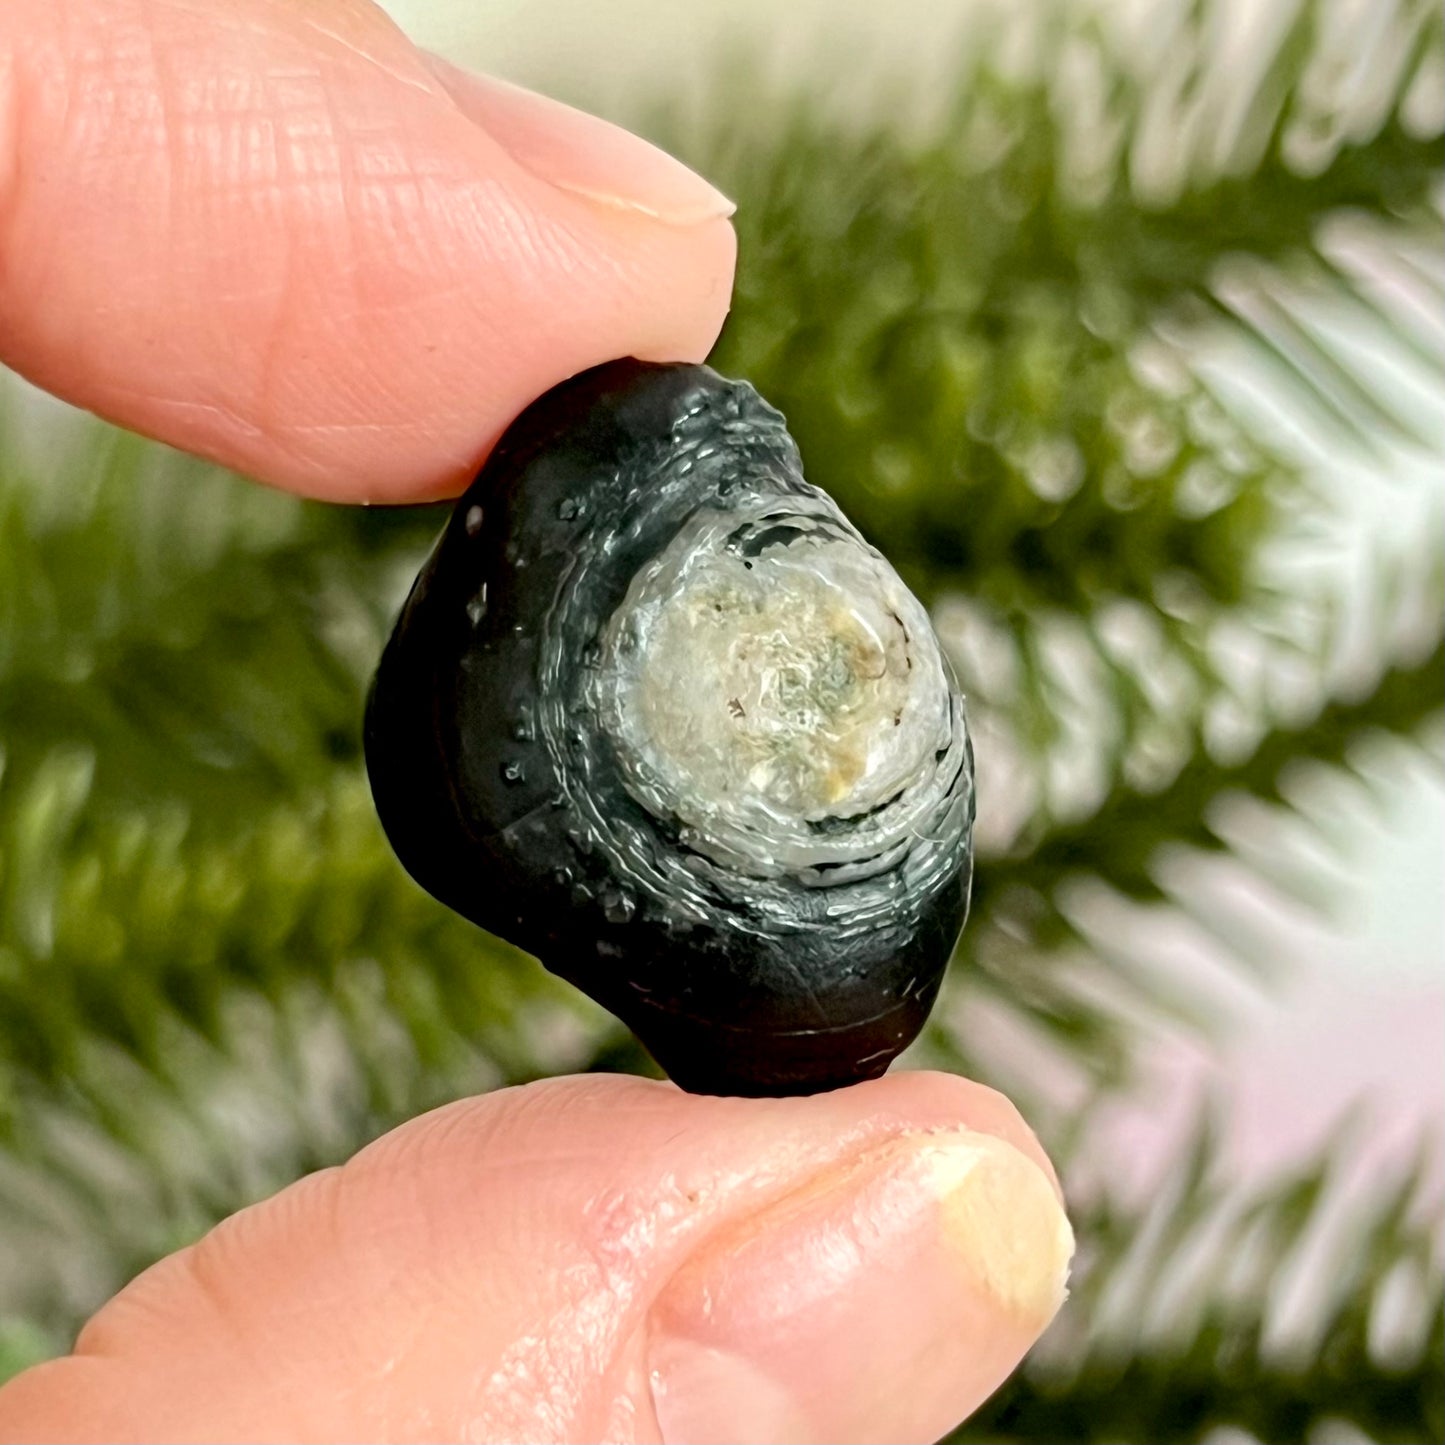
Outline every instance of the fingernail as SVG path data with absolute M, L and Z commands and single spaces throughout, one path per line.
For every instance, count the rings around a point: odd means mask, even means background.
M 461 110 L 510 153 L 515 161 L 543 181 L 596 203 L 644 214 L 672 225 L 689 226 L 732 215 L 736 205 L 703 178 L 665 152 L 620 127 L 532 91 L 463 70 L 437 57 L 427 56 L 428 64 Z
M 1053 1186 L 1040 1167 L 1013 1146 L 991 1135 L 961 1131 L 907 1136 L 820 1175 L 774 1205 L 713 1237 L 671 1280 L 652 1311 L 649 1353 L 652 1393 L 663 1440 L 699 1445 L 712 1441 L 924 1441 L 938 1439 L 997 1388 L 1056 1313 L 1063 1299 L 1074 1238 Z

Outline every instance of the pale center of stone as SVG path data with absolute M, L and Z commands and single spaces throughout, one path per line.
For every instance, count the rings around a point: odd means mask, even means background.
M 753 568 L 717 566 L 661 607 L 636 677 L 637 720 L 655 755 L 670 758 L 668 772 L 687 777 L 690 790 L 721 798 L 745 793 L 781 813 L 807 818 L 853 814 L 877 803 L 879 776 L 892 772 L 910 692 L 908 649 L 899 621 L 865 614 L 822 577 L 793 571 L 783 587 L 773 585 L 772 566 L 754 564 Z
M 654 812 L 669 813 L 711 834 L 739 827 L 767 832 L 827 829 L 830 820 L 856 819 L 890 802 L 932 766 L 936 750 L 947 741 L 948 689 L 926 614 L 886 563 L 854 538 L 789 532 L 790 539 L 747 554 L 720 547 L 702 523 L 639 574 L 603 638 L 602 714 L 634 791 Z

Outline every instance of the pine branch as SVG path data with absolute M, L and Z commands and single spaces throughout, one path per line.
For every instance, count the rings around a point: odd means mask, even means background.
M 0 733 L 15 769 L 28 773 L 60 742 L 85 747 L 102 740 L 91 802 L 144 805 L 160 798 L 185 798 L 202 820 L 284 797 L 339 757 L 357 756 L 355 718 L 365 656 L 375 648 L 382 624 L 362 567 L 326 547 L 327 512 L 257 489 L 136 438 L 95 427 L 70 458 L 57 459 L 58 478 L 29 476 L 14 457 L 0 452 L 0 715 Z M 359 633 L 350 653 L 337 640 Z
M 1443 34 L 1437 7 L 1414 0 L 1388 0 L 1371 19 L 1385 38 L 1380 50 L 1399 56 L 1395 75 L 1371 75 L 1375 91 L 1394 100 L 1385 113 L 1360 123 L 1361 101 L 1336 82 L 1335 94 L 1310 92 L 1328 21 L 1338 29 L 1344 13 L 1326 0 L 1307 0 L 1278 8 L 1290 11 L 1244 105 L 1238 104 L 1238 76 L 1203 98 L 1184 87 L 1177 107 L 1153 112 L 1153 125 L 1200 137 L 1199 150 L 1216 145 L 1223 129 L 1234 135 L 1228 154 L 1188 157 L 1176 195 L 1141 205 L 1122 161 L 1103 203 L 1081 210 L 1089 251 L 1105 247 L 1123 287 L 1138 306 L 1158 309 L 1181 295 L 1208 292 L 1220 261 L 1236 255 L 1319 274 L 1318 232 L 1331 217 L 1344 212 L 1383 215 L 1436 232 L 1440 221 L 1433 200 L 1439 172 L 1439 133 L 1421 133 L 1402 113 L 1403 96 L 1441 55 Z M 1216 36 L 1229 33 L 1218 4 L 1198 5 L 1172 47 L 1171 70 L 1190 65 L 1177 52 L 1192 52 L 1195 74 L 1220 76 Z M 1141 117 L 1153 92 L 1148 78 L 1122 83 L 1129 122 L 1125 129 L 1137 148 L 1141 138 Z M 1203 108 L 1192 129 L 1178 125 L 1179 114 L 1190 104 Z M 1324 153 L 1312 164 L 1298 152 L 1311 144 Z M 1115 71 L 1122 59 L 1105 54 L 1099 60 L 1105 71 Z M 1243 113 L 1231 128 L 1223 123 L 1225 106 Z
M 96 1039 L 121 1047 L 149 1071 L 171 1078 L 169 1036 L 175 1019 L 215 1043 L 233 990 L 257 991 L 270 998 L 299 980 L 327 989 L 341 988 L 350 970 L 384 959 L 387 998 L 423 1064 L 444 1068 L 465 1039 L 487 1051 L 508 1078 L 527 1077 L 550 1062 L 518 1034 L 518 1017 L 536 1001 L 571 999 L 569 991 L 534 964 L 435 903 L 403 874 L 381 834 L 364 777 L 353 767 L 340 771 L 330 784 L 254 816 L 225 839 L 207 838 L 180 806 L 159 807 L 99 824 L 87 818 L 94 759 L 86 752 L 59 748 L 26 777 L 6 779 L 0 810 L 0 1056 L 9 1071 L 56 1087 L 79 1068 L 78 1050 Z
M 86 753 L 57 748 L 34 770 L 0 777 L 0 1213 L 7 1221 L 0 1271 L 19 1364 L 38 1340 L 66 1346 L 79 1322 L 127 1278 L 237 1209 L 313 1169 L 340 1162 L 386 1129 L 448 1099 L 579 1067 L 612 1032 L 612 1020 L 535 965 L 434 903 L 402 874 L 379 831 L 364 778 L 350 766 L 325 788 L 265 810 L 227 838 L 197 838 L 184 809 L 172 803 L 96 822 L 87 817 L 94 769 Z
M 1290 461 L 1253 437 L 1240 495 L 1203 532 L 1178 504 L 1177 488 L 1195 462 L 1216 463 L 1221 445 L 1198 447 L 1188 412 L 1128 375 L 1128 348 L 1160 324 L 1181 325 L 1183 349 L 1223 327 L 1242 336 L 1359 445 L 1370 444 L 1381 422 L 1405 434 L 1412 430 L 1361 363 L 1320 338 L 1270 277 L 1379 319 L 1365 282 L 1337 265 L 1321 240 L 1331 221 L 1357 213 L 1380 219 L 1384 246 L 1437 248 L 1442 228 L 1432 199 L 1440 136 L 1414 132 L 1398 99 L 1440 59 L 1441 29 L 1430 6 L 1401 0 L 1379 24 L 1404 36 L 1392 107 L 1370 127 L 1351 119 L 1351 100 L 1309 85 L 1324 5 L 1314 0 L 1299 6 L 1258 79 L 1231 155 L 1188 158 L 1173 196 L 1141 199 L 1130 149 L 1148 129 L 1173 137 L 1173 110 L 1156 102 L 1167 76 L 1136 76 L 1117 43 L 1062 13 L 1044 28 L 1053 40 L 1032 71 L 1007 81 L 992 72 L 989 20 L 958 83 L 959 103 L 941 138 L 911 147 L 869 122 L 829 122 L 826 96 L 814 107 L 758 93 L 757 67 L 727 70 L 701 121 L 689 128 L 662 116 L 652 126 L 738 193 L 741 271 L 734 310 L 717 353 L 719 365 L 752 378 L 788 415 L 815 476 L 928 594 L 953 585 L 997 605 L 1085 607 L 1090 584 L 1152 603 L 1153 574 L 1142 559 L 1170 558 L 1223 604 L 1245 599 L 1238 576 L 1226 567 L 1271 525 L 1270 483 L 1294 484 Z M 1108 124 L 1126 138 L 1102 166 L 1103 178 L 1081 194 L 1072 157 L 1086 123 L 1060 99 L 1062 70 L 1083 51 L 1099 78 Z M 1168 46 L 1167 74 L 1211 74 L 1220 6 L 1205 3 Z M 1269 326 L 1224 304 L 1217 292 L 1226 263 L 1247 255 Z M 1292 156 L 1299 135 L 1329 116 L 1353 125 L 1317 166 L 1303 172 Z M 1131 431 L 1179 465 L 1149 465 L 1105 423 L 1120 411 L 1138 419 Z M 1056 535 L 1083 547 L 1089 573 L 1053 565 Z M 1207 112 L 1196 128 L 1210 142 L 1225 123 Z M 1420 352 L 1409 326 L 1391 319 L 1390 334 Z M 1434 347 L 1422 354 L 1437 377 L 1445 362 Z M 1216 86 L 1215 108 L 1236 90 Z M 1236 548 L 1210 545 L 1227 530 Z
M 13 1338 L 14 1366 L 68 1348 L 80 1323 L 128 1279 L 243 1206 L 277 1191 L 308 1172 L 339 1163 L 394 1125 L 454 1098 L 531 1078 L 537 1063 L 553 1072 L 570 1070 L 607 1023 L 544 988 L 492 1030 L 478 1030 L 422 978 L 396 980 L 374 959 L 360 957 L 323 986 L 311 979 L 225 987 L 204 1034 L 191 1022 L 191 1009 L 146 994 L 143 983 L 129 1003 L 146 1011 L 166 1053 L 160 1065 L 92 1035 L 77 1041 L 65 1080 L 52 1084 L 13 1066 L 4 1079 L 7 1118 L 0 1140 L 0 1214 L 6 1221 L 4 1252 L 0 1252 L 0 1355 Z
M 1215 804 L 1234 793 L 1289 807 L 1281 782 L 1304 761 L 1349 770 L 1356 748 L 1383 731 L 1410 738 L 1441 714 L 1445 640 L 1438 640 L 1426 656 L 1397 661 L 1365 695 L 1330 698 L 1308 722 L 1273 724 L 1252 755 L 1231 764 L 1216 761 L 1199 745 L 1170 784 L 1151 793 L 1120 783 L 1094 812 L 1073 822 L 1049 821 L 1006 856 L 979 859 L 971 918 L 947 981 L 942 1006 L 915 1057 L 918 1063 L 991 1078 L 1006 1087 L 1041 1126 L 1055 1118 L 1048 1086 L 1041 1090 L 1031 1061 L 1038 1049 L 1059 1060 L 1058 1069 L 1098 1092 L 1122 1089 L 1134 1082 L 1138 1035 L 1120 1025 L 1120 1015 L 1154 1018 L 1208 1036 L 1217 1026 L 1214 1009 L 1169 970 L 1147 968 L 1098 937 L 1083 934 L 1068 901 L 1067 886 L 1089 879 L 1141 905 L 1178 906 L 1158 882 L 1157 861 L 1166 851 L 1184 847 L 1217 854 L 1230 846 L 1211 824 Z M 998 1036 L 1032 1043 L 1019 1070 L 1001 1062 L 990 1042 Z
M 1151 869 L 1159 848 L 1175 844 L 1215 852 L 1226 846 L 1208 822 L 1212 805 L 1230 793 L 1242 793 L 1267 802 L 1286 803 L 1280 784 L 1289 769 L 1306 759 L 1329 766 L 1347 767 L 1354 748 L 1380 729 L 1410 736 L 1439 714 L 1442 706 L 1441 678 L 1445 673 L 1445 636 L 1439 636 L 1425 656 L 1391 662 L 1367 693 L 1328 699 L 1313 718 L 1296 725 L 1277 721 L 1248 758 L 1225 764 L 1211 757 L 1203 742 L 1168 786 L 1152 793 L 1129 787 L 1115 789 L 1100 810 L 1071 825 L 1055 826 L 1030 849 L 985 870 L 977 893 L 979 912 L 986 916 L 1003 888 L 1025 888 L 1038 897 L 1048 896 L 1071 873 L 1089 873 L 1131 898 L 1160 902 L 1164 897 Z

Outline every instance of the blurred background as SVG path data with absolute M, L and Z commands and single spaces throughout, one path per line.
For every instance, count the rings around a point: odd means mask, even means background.
M 1440 1144 L 1445 1118 L 1445 528 L 1445 249 L 1441 249 L 1445 31 L 1434 0 L 1193 0 L 666 4 L 664 0 L 386 0 L 418 42 L 629 123 L 704 171 L 739 201 L 740 278 L 716 366 L 751 381 L 787 414 L 809 467 L 930 604 L 969 695 L 978 754 L 980 856 L 974 912 L 936 1019 L 907 1062 L 967 1072 L 1011 1093 L 1060 1162 L 1081 1246 L 1072 1300 L 1041 1347 L 958 1440 L 1431 1442 L 1445 1439 L 1445 1185 Z M 390 622 L 443 514 L 343 510 L 272 494 L 77 414 L 0 374 L 0 1376 L 66 1347 L 82 1318 L 135 1272 L 230 1212 L 449 1097 L 564 1070 L 651 1068 L 625 1031 L 534 964 L 449 915 L 409 882 L 381 839 L 359 755 L 360 700 Z

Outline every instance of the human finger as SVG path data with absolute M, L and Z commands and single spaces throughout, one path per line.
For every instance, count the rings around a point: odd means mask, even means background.
M 695 1097 L 661 1083 L 605 1075 L 555 1080 L 456 1103 L 399 1128 L 342 1167 L 317 1174 L 237 1216 L 140 1277 L 94 1318 L 70 1357 L 34 1368 L 0 1391 L 0 1435 L 7 1439 L 706 1441 L 900 1441 L 937 1439 L 999 1385 L 1060 1306 L 1072 1241 L 1051 1171 L 1036 1141 L 1001 1095 L 949 1075 L 901 1072 L 829 1095 L 770 1100 Z
M 507 422 L 552 385 L 587 366 L 627 354 L 653 360 L 701 360 L 728 310 L 734 254 L 729 202 L 693 173 L 627 132 L 536 95 L 462 75 L 419 52 L 369 0 L 4 0 L 0 8 L 0 359 L 46 389 L 122 424 L 284 487 L 340 501 L 405 501 L 459 492 Z

